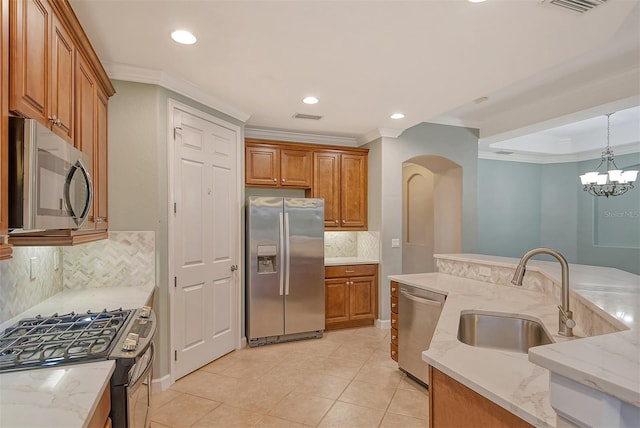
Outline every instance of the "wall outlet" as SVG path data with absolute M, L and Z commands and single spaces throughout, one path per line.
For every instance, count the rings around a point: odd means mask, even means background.
M 491 276 L 491 268 L 488 266 L 480 266 L 479 269 L 479 274 L 480 276 L 489 277 Z
M 37 276 L 38 258 L 36 257 L 31 257 L 30 260 L 29 268 L 30 274 L 30 278 L 31 280 L 35 280 Z
M 400 246 L 400 242 L 399 238 L 393 238 L 391 241 L 391 247 L 394 248 L 399 248 Z

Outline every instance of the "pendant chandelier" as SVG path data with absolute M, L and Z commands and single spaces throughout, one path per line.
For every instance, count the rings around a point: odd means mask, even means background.
M 583 186 L 583 190 L 594 196 L 618 196 L 624 194 L 630 189 L 634 188 L 634 183 L 638 174 L 638 170 L 625 171 L 618 169 L 614 161 L 614 154 L 610 147 L 610 116 L 614 113 L 610 113 L 606 115 L 607 117 L 607 144 L 606 148 L 601 155 L 601 161 L 595 171 L 589 172 L 579 176 Z M 605 172 L 601 173 L 599 170 L 603 165 L 607 166 Z

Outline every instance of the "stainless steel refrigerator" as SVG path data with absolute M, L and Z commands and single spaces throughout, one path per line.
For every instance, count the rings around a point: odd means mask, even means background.
M 247 199 L 246 232 L 246 322 L 247 339 L 250 346 L 315 337 L 322 337 L 324 328 L 325 306 L 324 277 L 324 199 L 306 198 L 258 197 L 254 196 Z

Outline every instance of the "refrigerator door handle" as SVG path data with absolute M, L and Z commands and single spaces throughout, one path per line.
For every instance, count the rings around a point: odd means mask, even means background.
M 285 248 L 285 263 L 286 267 L 285 270 L 286 274 L 285 283 L 285 295 L 289 295 L 290 283 L 290 231 L 289 212 L 284 214 Z
M 283 261 L 284 259 L 283 254 L 285 245 L 284 236 L 284 227 L 283 214 L 282 211 L 279 215 L 279 233 L 280 255 L 279 280 L 279 295 L 281 296 L 283 295 L 284 279 L 284 265 Z

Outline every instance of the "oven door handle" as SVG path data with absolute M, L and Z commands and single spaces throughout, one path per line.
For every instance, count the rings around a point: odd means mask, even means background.
M 155 358 L 155 346 L 153 340 L 150 343 L 150 357 L 145 368 L 142 371 L 141 375 L 134 379 L 132 383 L 128 387 L 132 392 L 135 391 L 146 378 L 151 370 L 152 370 L 153 362 Z

